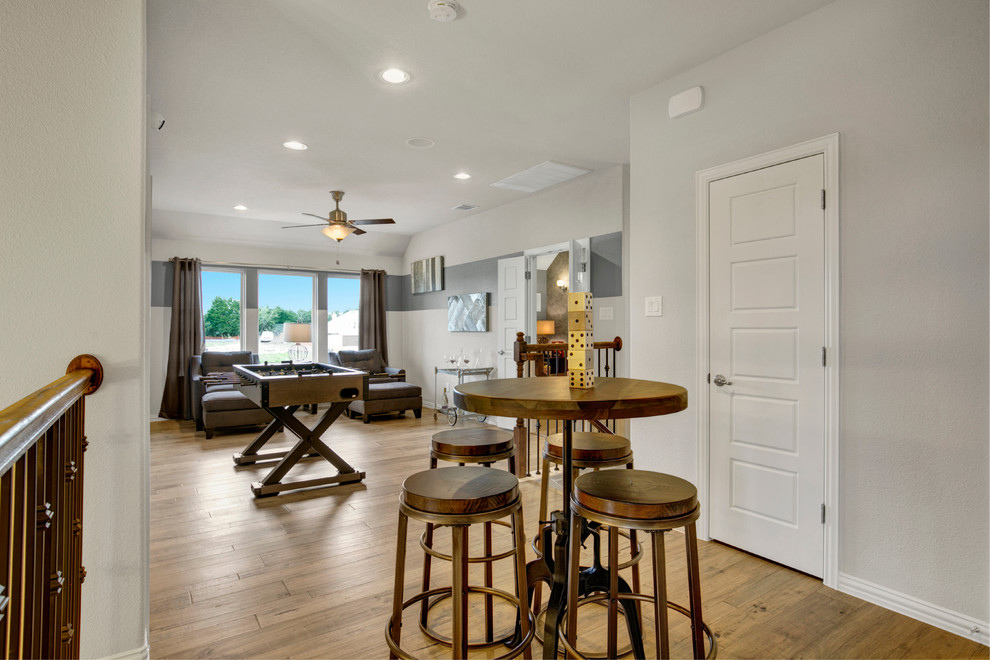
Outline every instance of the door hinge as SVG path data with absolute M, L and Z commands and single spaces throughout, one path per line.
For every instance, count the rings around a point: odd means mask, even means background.
M 825 525 L 826 519 L 826 507 L 824 503 L 822 503 L 821 506 L 821 524 Z
M 528 270 L 526 270 L 524 274 L 524 279 L 526 280 L 530 280 L 532 275 L 532 272 Z
M 821 353 L 821 357 L 822 365 L 823 367 L 827 366 L 827 354 L 826 347 L 822 347 Z
M 826 190 L 822 188 L 821 193 L 821 206 L 822 210 L 826 210 Z
M 711 376 L 710 371 L 707 375 L 707 383 L 710 384 L 711 384 Z

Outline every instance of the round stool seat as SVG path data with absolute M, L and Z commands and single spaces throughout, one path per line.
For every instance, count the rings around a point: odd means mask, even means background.
M 692 513 L 698 507 L 697 490 L 693 484 L 675 476 L 643 470 L 601 470 L 580 475 L 574 482 L 573 501 L 586 509 L 612 516 L 636 520 L 653 520 L 682 517 Z
M 458 429 L 442 431 L 433 435 L 431 446 L 433 451 L 452 456 L 474 457 L 493 455 L 513 450 L 513 436 L 511 432 L 497 429 L 477 428 L 475 429 Z
M 572 437 L 572 459 L 576 461 L 606 461 L 624 458 L 631 453 L 631 442 L 625 437 L 605 433 L 589 432 L 573 432 Z M 546 449 L 549 456 L 562 462 L 563 458 L 563 434 L 559 433 L 548 436 L 546 442 Z
M 508 506 L 519 498 L 518 478 L 509 472 L 482 467 L 466 466 L 462 467 L 446 467 L 422 471 L 409 476 L 403 483 L 402 499 L 408 507 L 428 513 L 458 515 L 488 513 Z

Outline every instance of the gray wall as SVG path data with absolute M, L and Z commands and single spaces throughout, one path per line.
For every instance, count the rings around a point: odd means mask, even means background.
M 631 107 L 630 306 L 638 311 L 645 295 L 664 295 L 664 317 L 650 320 L 632 313 L 630 350 L 634 375 L 656 376 L 692 386 L 697 382 L 695 284 L 695 172 L 835 132 L 840 133 L 841 371 L 839 575 L 929 612 L 946 611 L 946 618 L 988 622 L 988 558 L 988 343 L 988 17 L 986 0 L 927 1 L 911 0 L 839 1 L 633 97 Z M 633 437 L 664 438 L 636 449 L 638 466 L 662 468 L 693 478 L 697 475 L 697 420 L 691 407 L 686 413 L 634 424 Z M 677 120 L 667 120 L 668 97 L 697 84 L 707 90 L 704 110 Z

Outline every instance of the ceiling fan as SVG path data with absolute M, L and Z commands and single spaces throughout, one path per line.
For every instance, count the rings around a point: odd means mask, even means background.
M 376 219 L 348 220 L 346 212 L 339 210 L 339 203 L 344 195 L 344 191 L 330 191 L 331 195 L 336 204 L 336 208 L 330 212 L 327 218 L 312 213 L 302 213 L 305 215 L 318 218 L 324 222 L 320 223 L 288 226 L 282 228 L 295 228 L 325 225 L 321 232 L 328 237 L 339 242 L 352 233 L 356 235 L 367 233 L 355 225 L 394 224 L 394 220 L 390 218 Z

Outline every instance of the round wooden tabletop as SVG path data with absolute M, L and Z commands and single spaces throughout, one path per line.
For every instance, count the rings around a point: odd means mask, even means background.
M 687 390 L 681 386 L 655 381 L 624 378 L 596 378 L 594 387 L 589 389 L 570 388 L 568 378 L 564 376 L 482 380 L 456 385 L 453 391 L 454 404 L 463 409 L 481 414 L 530 419 L 597 420 L 644 417 L 668 414 L 680 411 L 687 407 Z

